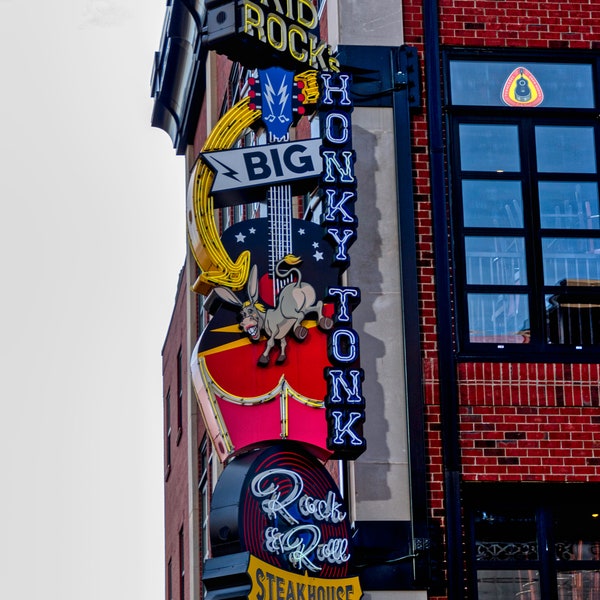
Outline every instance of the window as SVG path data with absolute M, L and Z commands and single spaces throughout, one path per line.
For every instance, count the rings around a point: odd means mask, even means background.
M 174 600 L 173 597 L 172 564 L 172 559 L 170 558 L 168 562 L 167 571 L 167 600 Z
M 183 413 L 183 370 L 182 349 L 180 346 L 177 357 L 177 443 L 178 445 L 182 435 Z
M 184 535 L 184 530 L 182 525 L 179 531 L 179 549 L 178 547 L 179 559 L 180 573 L 179 590 L 180 594 L 179 599 L 181 600 L 185 600 L 185 563 L 184 556 L 185 558 Z
M 169 388 L 165 400 L 165 464 L 165 479 L 168 479 L 171 469 L 171 409 L 170 390 Z
M 210 539 L 209 524 L 211 479 L 210 474 L 212 467 L 212 448 L 205 435 L 199 448 L 199 481 L 198 485 L 200 506 L 200 516 L 201 530 L 200 534 L 201 554 L 203 560 L 210 558 Z
M 464 353 L 490 354 L 521 353 L 524 358 L 535 356 L 536 349 L 552 356 L 595 353 L 600 342 L 600 231 L 598 147 L 600 131 L 595 114 L 594 63 L 574 64 L 559 61 L 479 61 L 450 55 L 447 63 L 449 75 L 448 118 L 450 180 L 459 349 Z
M 470 543 L 473 569 L 472 586 L 475 591 L 474 597 L 479 600 L 594 600 L 600 597 L 600 491 L 597 486 L 578 484 L 563 486 L 551 484 L 471 484 L 465 486 L 468 539 Z

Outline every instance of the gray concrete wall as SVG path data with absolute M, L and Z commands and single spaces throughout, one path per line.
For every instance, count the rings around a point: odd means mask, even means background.
M 339 34 L 339 43 L 358 45 L 402 45 L 403 24 L 402 3 L 398 0 L 336 0 L 339 8 L 337 23 Z M 332 44 L 332 36 L 330 35 L 329 40 Z M 335 0 L 327 0 L 335 4 Z
M 357 156 L 358 198 L 355 210 L 359 219 L 358 238 L 351 250 L 351 267 L 348 273 L 348 284 L 360 286 L 363 303 L 353 312 L 354 327 L 360 334 L 361 364 L 365 372 L 363 390 L 366 401 L 365 436 L 368 450 L 353 464 L 353 515 L 356 520 L 410 520 L 410 491 L 405 384 L 405 362 L 403 336 L 397 206 L 393 115 L 391 108 L 355 108 L 353 115 L 353 140 Z M 329 40 L 331 44 L 398 46 L 403 43 L 402 3 L 395 0 L 328 0 Z
M 350 285 L 360 285 L 362 301 L 353 314 L 354 327 L 359 332 L 361 347 L 361 365 L 365 372 L 363 390 L 366 401 L 365 437 L 367 441 L 367 450 L 354 465 L 355 515 L 356 520 L 410 520 L 410 507 L 403 338 L 400 286 L 400 264 L 396 197 L 393 122 L 392 109 L 355 108 L 353 115 L 353 144 L 357 154 L 355 171 L 358 179 L 358 198 L 355 209 L 359 219 L 358 238 L 351 250 L 351 267 L 348 274 Z

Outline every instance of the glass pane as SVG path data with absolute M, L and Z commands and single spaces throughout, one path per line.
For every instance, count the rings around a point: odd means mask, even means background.
M 462 180 L 464 227 L 523 227 L 523 211 L 521 183 L 517 181 L 471 180 Z
M 598 190 L 597 183 L 587 182 L 539 182 L 540 211 L 541 215 L 541 227 L 546 228 L 577 229 L 600 229 Z
M 600 501 L 594 505 L 582 505 L 576 512 L 566 507 L 555 508 L 554 521 L 556 556 L 558 560 L 570 561 L 575 560 L 593 560 L 600 561 L 600 513 Z
M 502 92 L 507 80 L 514 71 L 520 67 L 526 68 L 536 79 L 543 93 L 544 98 L 540 106 L 549 107 L 594 108 L 594 101 L 592 67 L 588 64 L 533 63 L 467 61 L 451 61 L 450 68 L 452 105 L 504 106 L 502 99 Z
M 467 275 L 467 284 L 519 285 L 527 285 L 527 278 L 524 239 L 515 237 L 465 237 L 465 244 Z
M 464 171 L 516 172 L 520 170 L 520 158 L 518 140 L 518 127 L 514 125 L 489 125 L 461 124 L 459 127 L 460 143 L 461 167 Z
M 544 285 L 597 285 L 600 279 L 600 239 L 584 238 L 542 238 L 542 245 L 544 276 Z
M 522 508 L 513 509 L 509 508 L 495 509 L 491 508 L 486 510 L 479 509 L 474 511 L 473 520 L 476 544 L 476 561 L 538 560 L 535 512 L 533 510 Z
M 554 344 L 567 344 L 580 346 L 598 344 L 600 343 L 600 296 L 574 292 L 571 287 L 570 293 L 558 294 L 546 297 L 546 337 L 548 342 Z
M 515 570 L 481 570 L 477 571 L 477 578 L 478 600 L 540 600 L 540 593 L 539 572 L 536 570 Z
M 468 294 L 469 341 L 475 343 L 494 343 L 498 344 L 511 343 L 529 343 L 529 316 L 528 299 L 525 294 Z
M 600 570 L 586 570 L 584 571 L 571 571 L 559 572 L 557 578 L 558 596 L 559 600 L 598 600 L 600 597 Z
M 535 130 L 537 165 L 539 172 L 548 173 L 596 173 L 596 156 L 594 138 L 594 131 L 592 127 L 573 127 L 537 126 Z

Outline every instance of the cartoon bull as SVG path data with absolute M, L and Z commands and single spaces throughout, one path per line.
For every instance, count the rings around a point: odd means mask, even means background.
M 261 366 L 268 366 L 270 353 L 277 340 L 280 346 L 280 353 L 276 360 L 277 365 L 283 363 L 286 358 L 287 335 L 291 332 L 300 341 L 306 338 L 309 330 L 301 324 L 308 314 L 317 313 L 317 325 L 324 330 L 329 330 L 333 325 L 332 319 L 323 315 L 323 301 L 316 301 L 315 289 L 309 284 L 302 282 L 300 270 L 295 266 L 301 264 L 301 259 L 292 255 L 287 255 L 276 264 L 275 275 L 282 279 L 292 276 L 296 279 L 284 286 L 279 294 L 276 307 L 267 309 L 258 301 L 258 281 L 256 264 L 251 268 L 247 284 L 248 301 L 242 303 L 238 297 L 228 288 L 216 287 L 214 291 L 225 302 L 240 307 L 240 328 L 255 342 L 259 340 L 262 330 L 267 336 L 266 348 L 257 363 Z M 286 271 L 281 271 L 284 265 L 288 267 Z

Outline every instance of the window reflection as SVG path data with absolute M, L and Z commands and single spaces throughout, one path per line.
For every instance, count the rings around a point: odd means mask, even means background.
M 546 297 L 546 312 L 547 342 L 555 344 L 588 345 L 600 343 L 600 295 L 592 295 L 589 291 L 583 290 L 578 294 L 576 282 L 565 280 L 565 293 L 559 293 Z M 591 283 L 600 286 L 600 281 L 595 282 L 582 282 L 582 286 L 587 286 Z M 566 289 L 568 283 L 572 289 Z
M 524 239 L 515 237 L 465 237 L 465 244 L 467 263 L 467 284 L 525 285 L 527 282 Z
M 589 345 L 600 343 L 600 267 L 600 240 L 591 238 L 543 238 L 542 243 L 544 274 L 544 283 L 548 286 L 560 286 L 560 291 L 546 297 L 546 335 L 548 343 L 559 344 Z
M 555 541 L 555 559 L 561 563 L 569 563 L 569 568 L 559 571 L 557 579 L 560 600 L 595 600 L 600 597 L 600 569 L 580 570 L 574 570 L 573 561 L 600 561 L 600 516 L 588 509 L 580 510 L 575 512 L 565 507 L 555 509 L 553 522 Z
M 596 158 L 594 138 L 594 131 L 592 127 L 540 126 L 536 126 L 535 131 L 537 166 L 540 173 L 596 173 Z
M 524 61 L 518 62 L 462 60 L 452 60 L 450 66 L 452 104 L 457 105 L 484 106 L 503 106 L 499 91 L 512 71 L 521 65 L 534 73 L 544 92 L 544 107 L 594 108 L 594 86 L 592 68 L 591 64 L 569 64 L 554 62 L 540 63 Z
M 540 590 L 539 572 L 535 570 L 508 569 L 506 570 L 479 570 L 477 573 L 478 595 L 479 600 L 537 600 L 541 599 Z
M 567 229 L 586 229 L 591 230 L 600 228 L 598 193 L 598 185 L 594 182 L 546 182 L 539 182 L 540 219 L 542 228 Z
M 544 275 L 544 285 L 596 285 L 595 281 L 600 280 L 600 239 L 588 238 L 542 238 L 542 248 Z
M 515 172 L 520 170 L 520 158 L 518 140 L 518 127 L 514 125 L 492 125 L 460 124 L 460 146 L 461 168 L 466 171 L 488 171 L 497 172 L 502 171 Z
M 469 180 L 467 179 L 462 182 L 464 223 L 465 227 L 482 227 L 523 228 L 523 207 L 521 185 L 520 181 Z
M 529 309 L 527 295 L 523 294 L 468 294 L 469 340 L 474 343 L 528 343 L 530 338 L 529 333 Z
M 449 76 L 450 189 L 456 226 L 452 243 L 455 249 L 457 298 L 467 297 L 467 306 L 457 305 L 457 324 L 461 342 L 502 345 L 529 343 L 552 354 L 584 349 L 556 347 L 562 345 L 588 346 L 600 343 L 600 195 L 596 143 L 600 130 L 594 114 L 580 110 L 596 107 L 592 59 L 576 63 L 514 61 L 513 56 L 496 61 L 450 55 Z M 543 91 L 543 107 L 556 109 L 552 112 L 530 106 L 511 109 L 506 91 L 519 67 L 529 70 L 530 80 Z M 453 109 L 457 106 L 470 106 L 469 111 Z M 488 352 L 491 348 L 480 348 L 476 351 Z M 467 343 L 465 350 L 475 349 Z
M 507 509 L 503 510 L 475 510 L 473 523 L 475 529 L 476 551 L 476 561 L 482 561 L 537 560 L 538 555 L 535 514 L 533 510 L 523 509 Z
M 600 600 L 600 523 L 598 486 L 579 485 L 525 484 L 519 483 L 488 486 L 479 484 L 467 486 L 467 513 L 469 517 L 477 591 L 475 597 L 479 600 L 529 599 L 534 600 Z M 475 503 L 469 507 L 469 500 Z
M 583 510 L 575 513 L 566 507 L 560 507 L 555 510 L 554 517 L 554 523 L 556 542 L 556 559 L 564 561 L 581 560 L 600 560 L 600 516 L 590 510 Z
M 560 572 L 557 579 L 558 595 L 559 600 L 598 600 L 600 597 L 600 570 L 584 570 L 582 571 L 570 571 Z

